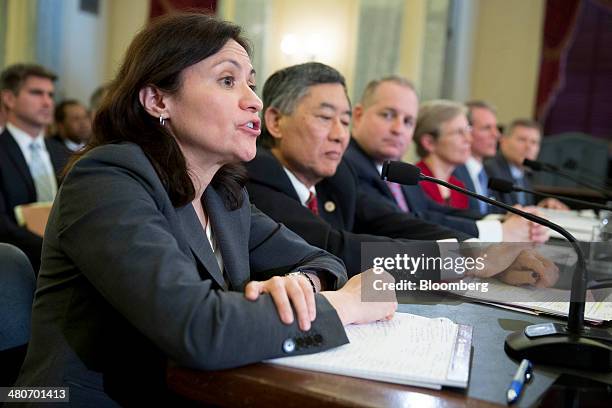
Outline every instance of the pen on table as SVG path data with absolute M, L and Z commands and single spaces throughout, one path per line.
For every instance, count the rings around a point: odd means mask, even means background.
M 533 367 L 531 362 L 527 359 L 523 359 L 520 364 L 514 377 L 507 391 L 507 400 L 508 404 L 512 404 L 518 400 L 521 394 L 526 383 L 530 381 L 532 377 L 533 373 L 532 374 Z

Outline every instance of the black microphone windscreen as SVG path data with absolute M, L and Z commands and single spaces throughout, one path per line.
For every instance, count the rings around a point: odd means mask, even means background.
M 421 171 L 418 167 L 405 162 L 395 161 L 385 161 L 383 165 L 382 175 L 383 179 L 405 185 L 415 185 L 419 183 Z
M 542 163 L 532 160 L 528 159 L 524 159 L 523 164 L 523 165 L 532 169 L 536 171 L 540 171 L 544 169 L 544 167 Z
M 494 178 L 490 178 L 488 183 L 488 187 L 493 190 L 505 193 L 509 193 L 513 191 L 513 182 L 504 179 Z

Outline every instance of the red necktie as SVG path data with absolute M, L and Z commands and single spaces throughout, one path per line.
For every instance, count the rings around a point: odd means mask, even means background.
M 318 204 L 318 202 L 316 197 L 311 191 L 308 199 L 306 203 L 306 205 L 311 212 L 316 215 L 319 215 Z

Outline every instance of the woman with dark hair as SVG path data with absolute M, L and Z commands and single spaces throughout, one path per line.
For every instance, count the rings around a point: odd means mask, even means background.
M 254 158 L 260 127 L 261 102 L 254 92 L 254 75 L 246 43 L 238 27 L 201 14 L 176 14 L 157 20 L 137 35 L 95 118 L 93 140 L 69 166 L 50 216 L 44 240 L 42 263 L 33 311 L 31 342 L 18 384 L 22 386 L 68 386 L 72 403 L 105 406 L 170 402 L 163 376 L 167 359 L 185 366 L 207 370 L 228 368 L 276 357 L 316 352 L 348 342 L 342 325 L 392 317 L 396 302 L 361 304 L 361 277 L 352 278 L 343 288 L 347 276 L 341 261 L 306 242 L 250 205 L 244 188 L 245 174 L 238 163 Z

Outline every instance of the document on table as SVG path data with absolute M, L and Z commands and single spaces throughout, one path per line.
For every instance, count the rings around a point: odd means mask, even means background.
M 576 211 L 565 211 L 542 208 L 538 207 L 541 216 L 546 219 L 565 228 L 580 241 L 588 242 L 591 241 L 591 237 L 594 226 L 599 225 L 600 221 L 592 216 L 586 216 Z M 551 237 L 565 239 L 558 233 L 549 229 Z
M 352 325 L 345 327 L 350 343 L 330 350 L 314 354 L 280 358 L 266 361 L 270 363 L 291 367 L 400 384 L 411 385 L 439 389 L 443 386 L 467 387 L 469 376 L 472 330 L 471 326 L 459 325 L 446 318 L 428 318 L 405 313 L 396 313 L 392 320 L 360 325 Z
M 463 292 L 453 291 L 450 292 L 468 298 L 477 300 L 487 304 L 498 305 L 502 307 L 511 306 L 515 310 L 523 309 L 560 316 L 567 316 L 569 311 L 570 291 L 551 288 L 540 288 L 513 286 L 494 279 L 484 279 L 470 278 L 463 281 L 470 282 L 488 282 L 488 292 L 482 292 L 475 291 Z M 612 293 L 608 290 L 592 290 L 587 297 L 584 316 L 587 321 L 598 324 L 612 320 Z M 515 302 L 509 299 L 522 299 Z
M 18 225 L 25 227 L 32 232 L 42 237 L 44 233 L 52 205 L 52 202 L 36 202 L 34 203 L 19 205 L 14 208 L 15 215 Z

